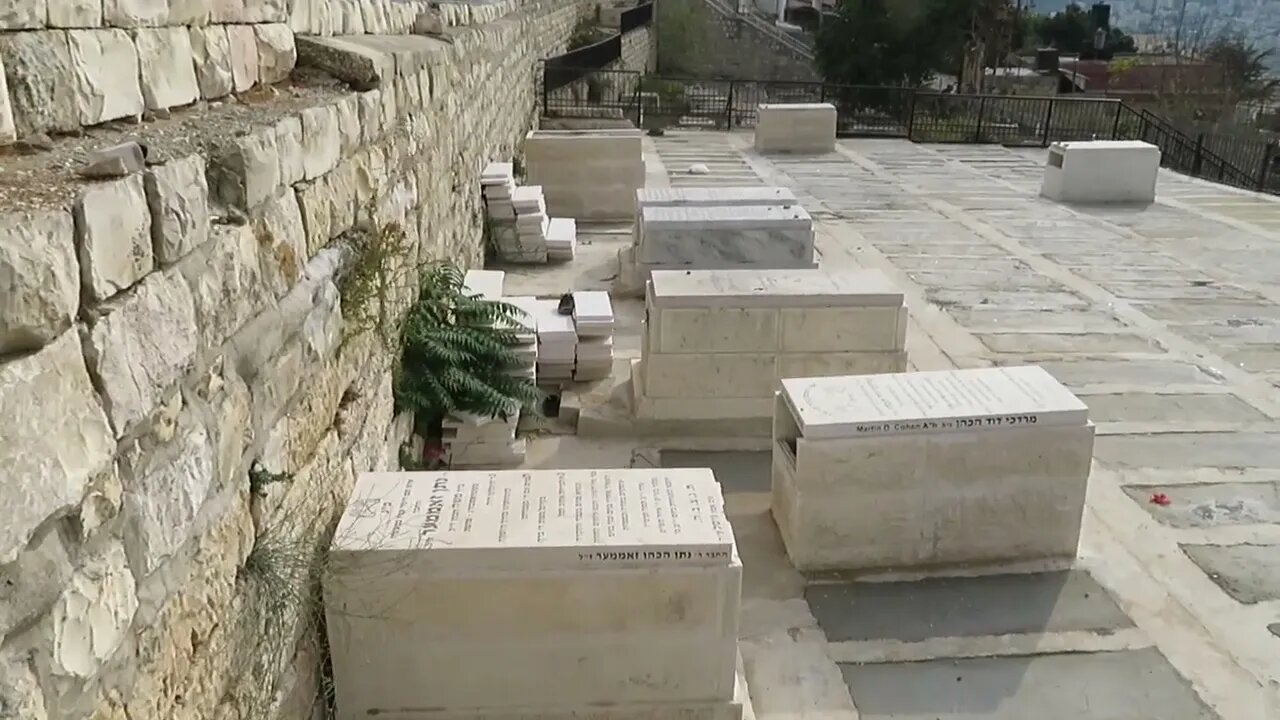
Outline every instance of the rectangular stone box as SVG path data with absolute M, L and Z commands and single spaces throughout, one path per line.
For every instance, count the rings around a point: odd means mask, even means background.
M 740 187 L 678 187 L 642 188 L 636 191 L 636 222 L 633 228 L 633 244 L 637 249 L 643 241 L 643 211 L 645 207 L 762 206 L 799 206 L 799 201 L 790 189 L 783 187 L 744 186 Z
M 770 418 L 773 413 L 773 398 L 781 378 L 816 375 L 840 375 L 899 372 L 907 366 L 905 346 L 908 317 L 903 295 L 880 270 L 834 272 L 818 270 L 754 270 L 696 271 L 655 271 L 646 291 L 647 318 L 642 343 L 642 361 L 632 367 L 634 409 L 638 417 L 654 419 Z
M 718 485 L 710 470 L 612 469 L 362 474 L 334 538 L 325 598 L 340 717 L 359 717 L 406 708 L 428 708 L 462 717 L 503 717 L 521 708 L 553 716 L 564 709 L 610 704 L 646 706 L 676 703 L 721 707 L 733 704 L 741 569 Z
M 1139 141 L 1085 141 L 1055 143 L 1049 147 L 1041 190 L 1041 196 L 1061 202 L 1084 204 L 1149 204 L 1154 202 L 1156 185 L 1161 159 L 1161 151 L 1157 146 Z
M 783 380 L 774 406 L 773 513 L 793 565 L 802 570 L 912 568 L 969 563 L 988 563 L 1074 557 L 1077 551 L 1095 433 L 1084 404 L 1040 367 L 1002 368 Z
M 811 268 L 814 261 L 814 233 L 812 219 L 800 205 L 782 206 L 667 206 L 645 207 L 641 210 L 639 235 L 640 239 L 638 264 L 699 269 L 729 269 L 739 266 L 755 266 L 765 268 Z
M 524 151 L 527 184 L 543 186 L 548 211 L 553 215 L 585 220 L 629 220 L 635 217 L 635 191 L 644 186 L 645 174 L 641 148 L 641 134 L 639 130 L 622 129 L 618 130 L 534 130 L 526 136 Z
M 754 138 L 755 149 L 762 153 L 792 153 L 815 154 L 834 152 L 837 124 L 837 113 L 834 105 L 827 103 L 809 104 L 762 104 L 757 107 L 757 119 Z

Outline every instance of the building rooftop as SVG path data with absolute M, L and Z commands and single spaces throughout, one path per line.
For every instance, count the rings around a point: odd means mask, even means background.
M 768 453 L 663 451 L 661 441 L 562 436 L 538 439 L 530 447 L 529 464 L 538 468 L 626 465 L 711 466 L 720 479 L 745 567 L 741 648 L 758 720 L 813 718 L 825 720 L 1113 720 L 1267 720 L 1280 717 L 1280 288 L 1280 200 L 1161 171 L 1156 204 L 1149 207 L 1067 207 L 1037 197 L 1045 151 L 970 145 L 921 145 L 899 140 L 842 140 L 836 153 L 814 157 L 761 157 L 752 150 L 750 134 L 693 131 L 645 139 L 649 186 L 777 185 L 791 188 L 816 221 L 822 266 L 880 268 L 902 286 L 912 315 L 907 341 L 913 370 L 1039 363 L 1086 402 L 1098 432 L 1080 555 L 1075 565 L 989 568 L 939 576 L 803 576 L 790 568 L 770 514 Z M 607 288 L 617 271 L 616 252 L 631 241 L 629 228 L 584 228 L 578 258 L 570 267 L 508 270 L 507 293 L 520 295 Z M 639 355 L 642 300 L 615 300 L 617 377 L 626 378 L 625 362 Z M 693 164 L 706 164 L 709 174 L 689 174 Z M 617 388 L 594 391 L 606 401 Z

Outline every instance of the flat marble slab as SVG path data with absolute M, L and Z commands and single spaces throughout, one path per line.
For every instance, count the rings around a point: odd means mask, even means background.
M 664 264 L 693 267 L 732 267 L 736 264 L 782 267 L 804 267 L 813 262 L 814 233 L 812 219 L 801 206 L 755 206 L 664 206 L 642 208 L 639 220 L 639 262 L 646 264 Z
M 780 187 L 743 186 L 745 187 L 695 187 L 643 188 L 636 191 L 637 208 L 665 206 L 697 206 L 708 205 L 731 206 L 772 205 L 798 205 L 799 201 L 789 188 Z
M 783 379 L 781 394 L 805 439 L 823 439 L 925 433 L 969 432 L 1017 428 L 1086 425 L 1088 412 L 1087 406 L 1046 371 L 1038 366 L 1010 367 L 835 377 Z
M 904 295 L 883 271 L 873 269 L 857 270 L 787 269 L 769 270 L 746 269 L 742 270 L 654 270 L 651 274 L 651 301 L 655 308 L 780 307 L 895 307 L 904 305 Z
M 607 568 L 623 566 L 725 566 L 732 562 L 734 536 L 724 513 L 721 491 L 710 469 L 652 469 L 541 470 L 368 473 L 361 475 L 334 537 L 332 552 L 347 555 L 403 551 L 422 553 L 419 562 L 432 571 L 451 571 Z

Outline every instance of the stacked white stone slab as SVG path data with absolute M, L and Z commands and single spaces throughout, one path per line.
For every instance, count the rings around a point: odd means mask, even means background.
M 646 206 L 641 209 L 637 266 L 643 270 L 670 269 L 701 269 L 705 270 L 749 268 L 772 269 L 815 267 L 813 219 L 799 204 L 784 205 Z
M 547 250 L 544 242 L 538 238 L 528 239 L 528 232 L 522 234 L 514 204 L 514 197 L 522 188 L 517 188 L 511 163 L 491 163 L 482 171 L 481 182 L 483 195 L 489 220 L 488 226 L 494 248 L 499 259 L 515 263 L 541 263 L 547 261 Z
M 1161 160 L 1161 151 L 1157 146 L 1139 141 L 1086 141 L 1055 143 L 1049 148 L 1041 192 L 1044 197 L 1062 202 L 1088 204 L 1149 204 L 1154 202 L 1157 178 Z
M 785 379 L 775 405 L 773 462 L 773 512 L 793 564 L 801 570 L 911 567 L 1075 557 L 1095 436 L 1085 405 L 1040 367 L 1030 366 L 851 377 Z
M 586 220 L 628 220 L 634 217 L 635 190 L 644 186 L 645 174 L 641 151 L 641 134 L 639 130 L 624 129 L 620 130 L 535 130 L 526 135 L 524 157 L 528 182 L 543 186 L 548 206 L 553 215 Z
M 526 458 L 527 441 L 516 436 L 520 412 L 520 408 L 514 406 L 506 418 L 490 418 L 463 413 L 448 417 L 442 423 L 442 442 L 450 466 L 459 468 L 478 467 L 504 467 L 518 465 Z M 478 295 L 488 300 L 502 300 L 505 277 L 504 271 L 484 270 L 468 270 L 465 276 L 464 291 L 471 295 Z M 523 325 L 515 329 L 519 343 L 516 350 L 527 364 L 513 374 L 529 377 L 536 362 L 536 337 Z
M 520 248 L 525 249 L 537 256 L 541 256 L 544 260 L 548 259 L 547 234 L 550 222 L 541 186 L 518 186 L 512 193 L 512 202 L 516 219 L 515 223 Z
M 538 353 L 537 321 L 532 308 L 536 307 L 537 299 L 529 296 L 502 297 L 503 301 L 520 309 L 524 313 L 509 329 L 513 331 L 518 342 L 516 352 L 523 364 L 512 374 L 520 377 L 524 377 L 536 381 L 537 376 L 536 372 Z
M 538 347 L 537 364 L 538 384 L 550 386 L 561 385 L 573 379 L 578 340 L 573 316 L 558 314 L 558 300 L 544 299 L 535 299 L 529 302 L 522 302 L 521 306 L 534 317 L 536 323 Z
M 762 104 L 758 106 L 754 140 L 756 150 L 763 153 L 798 153 L 813 154 L 834 152 L 837 127 L 837 113 L 835 107 L 828 103 L 809 104 Z
M 615 322 L 611 303 L 608 293 L 603 291 L 577 291 L 573 293 L 574 304 L 573 317 L 577 337 L 576 358 L 574 372 L 574 381 L 592 381 L 607 378 L 611 374 L 613 363 L 613 338 Z
M 631 365 L 634 412 L 639 419 L 690 420 L 769 418 L 773 413 L 773 400 L 780 378 L 898 372 L 906 369 L 905 339 L 908 317 L 903 295 L 881 271 L 772 270 L 734 270 L 726 271 L 654 271 L 647 292 L 647 324 L 643 335 L 642 358 Z
M 362 474 L 335 534 L 324 591 L 338 715 L 341 720 L 379 716 L 442 720 L 481 719 L 740 720 L 747 697 L 736 650 L 742 570 L 717 483 L 710 470 L 613 469 Z
M 576 254 L 577 227 L 575 218 L 550 218 L 545 239 L 546 252 L 548 260 L 564 262 L 573 260 Z

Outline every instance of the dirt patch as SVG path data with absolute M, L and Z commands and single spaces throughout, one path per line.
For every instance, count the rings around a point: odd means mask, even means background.
M 148 148 L 149 162 L 161 162 L 198 153 L 211 156 L 220 145 L 255 128 L 274 123 L 305 108 L 324 104 L 350 92 L 346 85 L 326 75 L 299 69 L 289 81 L 274 86 L 255 89 L 240 95 L 173 110 L 165 117 L 117 121 L 84 129 L 79 136 L 54 137 L 52 149 L 24 155 L 14 147 L 0 148 L 0 213 L 70 207 L 82 187 L 92 182 L 79 176 L 76 171 L 84 165 L 93 150 L 132 140 L 142 143 Z

